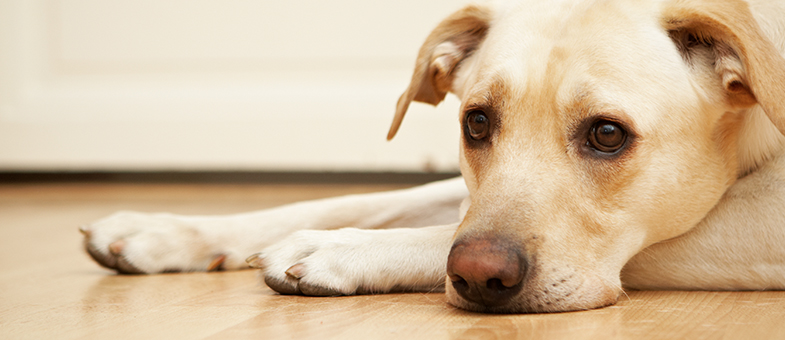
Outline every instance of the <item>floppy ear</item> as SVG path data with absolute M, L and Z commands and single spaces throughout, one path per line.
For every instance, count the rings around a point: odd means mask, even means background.
M 491 12 L 488 8 L 477 6 L 468 6 L 454 13 L 440 23 L 428 37 L 419 52 L 411 82 L 408 88 L 401 96 L 398 101 L 394 118 L 387 137 L 388 141 L 394 137 L 412 100 L 436 105 L 443 100 L 447 92 L 452 91 L 452 84 L 457 66 L 475 50 L 484 38 L 489 27 Z
M 703 51 L 713 58 L 714 68 L 720 77 L 730 104 L 742 108 L 759 104 L 780 132 L 785 134 L 785 60 L 777 49 L 764 34 L 754 18 L 746 2 L 739 0 L 706 0 L 694 1 L 674 0 L 667 4 L 664 11 L 663 24 L 669 32 L 687 61 L 692 62 L 692 56 Z

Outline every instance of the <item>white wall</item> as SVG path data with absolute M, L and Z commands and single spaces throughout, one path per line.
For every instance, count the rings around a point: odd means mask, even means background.
M 0 170 L 424 170 L 456 170 L 458 141 L 457 100 L 451 97 L 437 109 L 426 105 L 413 105 L 396 140 L 388 143 L 385 138 L 396 100 L 408 84 L 417 50 L 431 29 L 443 18 L 463 5 L 463 1 L 431 0 L 370 1 L 366 0 L 302 0 L 280 1 L 256 0 L 0 0 Z

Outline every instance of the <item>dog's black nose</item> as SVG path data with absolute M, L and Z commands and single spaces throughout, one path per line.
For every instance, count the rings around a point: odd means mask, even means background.
M 455 242 L 448 257 L 447 273 L 456 292 L 465 299 L 486 306 L 498 306 L 506 304 L 510 298 L 516 295 L 520 292 L 527 269 L 526 261 L 517 245 L 507 239 L 489 238 L 482 238 Z

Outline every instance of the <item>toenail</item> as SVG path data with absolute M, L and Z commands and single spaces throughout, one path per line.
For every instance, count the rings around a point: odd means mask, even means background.
M 226 259 L 226 255 L 221 254 L 211 261 L 207 268 L 207 271 L 212 271 L 223 270 L 222 266 L 224 262 Z
M 119 240 L 112 243 L 108 246 L 109 252 L 114 255 L 120 255 L 125 246 L 125 241 L 121 240 Z
M 264 267 L 264 263 L 262 255 L 262 253 L 257 253 L 250 256 L 245 260 L 248 265 L 252 268 L 263 269 Z
M 286 275 L 290 277 L 295 279 L 299 279 L 306 275 L 305 274 L 306 267 L 303 263 L 299 263 L 292 266 L 288 269 L 285 271 Z

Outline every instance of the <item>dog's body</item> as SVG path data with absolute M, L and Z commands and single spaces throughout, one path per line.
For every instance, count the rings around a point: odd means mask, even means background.
M 607 0 L 603 1 L 517 1 L 493 7 L 471 6 L 450 16 L 437 27 L 421 48 L 411 85 L 400 99 L 389 138 L 393 137 L 412 99 L 437 105 L 449 91 L 461 98 L 461 178 L 401 191 L 306 202 L 260 212 L 222 217 L 197 217 L 120 213 L 83 228 L 87 250 L 99 263 L 122 272 L 143 273 L 243 268 L 248 254 L 248 265 L 263 267 L 266 283 L 283 294 L 331 295 L 445 288 L 452 304 L 465 309 L 493 312 L 561 311 L 592 308 L 614 303 L 624 286 L 647 289 L 785 289 L 785 84 L 785 4 L 772 0 L 739 1 L 681 0 L 646 1 Z

